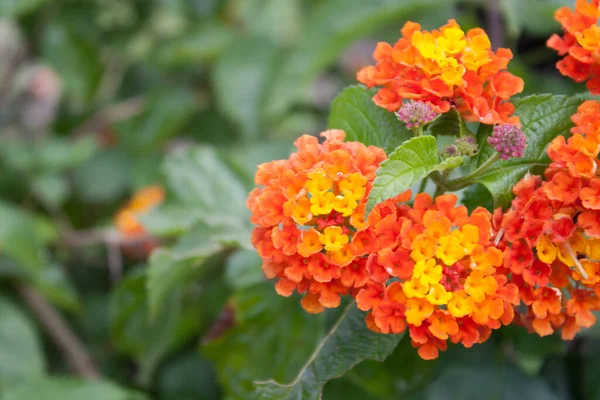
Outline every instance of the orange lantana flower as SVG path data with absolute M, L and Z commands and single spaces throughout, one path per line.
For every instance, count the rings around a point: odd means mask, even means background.
M 402 37 L 393 45 L 383 42 L 379 43 L 374 53 L 375 66 L 368 66 L 358 72 L 357 79 L 368 87 L 381 86 L 374 99 L 376 104 L 391 111 L 396 111 L 402 106 L 403 100 L 410 99 L 430 104 L 438 113 L 447 111 L 454 106 L 466 121 L 493 124 L 505 123 L 518 125 L 519 117 L 513 116 L 514 108 L 508 99 L 523 90 L 523 81 L 505 70 L 512 56 L 512 51 L 503 48 L 493 51 L 487 34 L 480 28 L 472 29 L 465 33 L 453 19 L 448 24 L 431 32 L 422 30 L 419 24 L 407 21 L 402 30 Z

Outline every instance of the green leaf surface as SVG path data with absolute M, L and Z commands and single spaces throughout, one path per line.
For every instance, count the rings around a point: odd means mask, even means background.
M 328 124 L 328 129 L 341 129 L 346 131 L 346 141 L 358 141 L 366 145 L 372 145 L 385 149 L 387 153 L 413 136 L 412 132 L 406 129 L 393 113 L 376 105 L 372 99 L 377 90 L 369 90 L 362 86 L 350 86 L 343 90 L 335 99 L 332 104 Z
M 182 300 L 183 291 L 175 290 L 163 299 L 160 311 L 152 319 L 149 312 L 146 285 L 146 275 L 140 272 L 135 272 L 123 280 L 112 294 L 110 305 L 110 315 L 112 339 L 118 350 L 135 358 L 139 363 L 138 380 L 143 385 L 147 385 L 151 382 L 154 371 L 165 355 L 191 336 L 189 335 L 197 331 L 202 321 L 201 315 L 198 311 L 199 306 L 185 309 Z M 186 319 L 186 312 L 191 317 Z
M 3 254 L 15 260 L 21 267 L 25 269 L 31 278 L 35 278 L 40 272 L 45 265 L 46 261 L 43 252 L 43 240 L 38 233 L 36 222 L 31 216 L 20 209 L 8 203 L 0 201 L 0 248 Z
M 439 155 L 435 137 L 431 136 L 423 136 L 410 139 L 395 149 L 379 167 L 367 205 L 367 211 L 372 210 L 375 205 L 399 194 L 410 188 L 416 182 L 434 171 L 442 171 L 456 167 L 462 162 L 462 157 L 454 157 L 441 161 Z
M 145 111 L 140 115 L 120 123 L 115 126 L 118 133 L 120 143 L 132 153 L 146 153 L 163 145 L 165 141 L 181 133 L 182 129 L 189 123 L 198 109 L 198 102 L 194 93 L 186 88 L 161 86 L 148 95 L 145 104 Z
M 202 351 L 204 355 L 215 362 L 220 382 L 225 391 L 224 398 L 231 399 L 256 399 L 253 381 L 271 379 L 285 382 L 292 381 L 322 337 L 324 329 L 324 314 L 312 315 L 305 312 L 300 305 L 299 296 L 284 297 L 277 295 L 271 282 L 264 282 L 235 292 L 230 302 L 235 318 L 232 326 L 227 326 L 215 337 L 203 344 Z
M 249 287 L 265 281 L 265 275 L 261 268 L 262 263 L 262 259 L 255 250 L 238 250 L 228 258 L 225 267 L 225 280 L 228 286 L 237 290 Z
M 222 53 L 235 38 L 236 35 L 232 28 L 219 21 L 211 21 L 194 28 L 183 37 L 173 40 L 158 48 L 155 58 L 159 64 L 166 67 L 192 66 L 211 61 Z
M 432 135 L 446 135 L 461 136 L 471 133 L 466 124 L 454 107 L 450 111 L 438 116 L 428 127 L 429 131 Z
M 190 352 L 173 360 L 168 362 L 160 371 L 158 383 L 159 400 L 211 400 L 221 398 L 221 389 L 218 384 L 216 374 L 213 363 L 206 359 L 201 357 L 197 352 Z
M 218 156 L 217 152 L 213 148 L 205 146 L 198 146 L 170 154 L 164 161 L 163 169 L 167 180 L 167 185 L 181 204 L 198 209 L 214 219 L 225 217 L 233 217 L 247 219 L 248 213 L 245 206 L 247 191 L 238 179 Z
M 523 158 L 504 160 L 495 163 L 476 180 L 485 186 L 491 192 L 494 199 L 494 206 L 507 207 L 512 199 L 512 190 L 515 184 L 528 172 L 535 174 L 541 174 L 550 161 L 546 153 L 547 146 L 555 137 L 568 134 L 573 124 L 570 118 L 576 111 L 582 100 L 580 96 L 572 96 L 544 94 L 524 97 L 515 101 L 516 115 L 520 116 L 522 128 L 527 138 L 527 147 Z M 474 167 L 481 165 L 496 152 L 488 143 L 485 136 L 478 138 L 481 144 L 478 156 L 474 158 Z
M 300 42 L 287 58 L 274 77 L 274 82 L 268 96 L 269 102 L 265 110 L 268 119 L 274 119 L 282 115 L 297 101 L 303 96 L 309 86 L 325 68 L 338 59 L 342 51 L 356 39 L 376 30 L 387 23 L 408 19 L 408 13 L 425 10 L 439 4 L 439 0 L 406 0 L 402 1 L 394 0 L 325 0 L 320 2 L 311 16 L 307 19 Z
M 111 382 L 103 381 L 78 380 L 73 378 L 46 378 L 17 386 L 8 390 L 2 394 L 2 400 L 80 400 L 84 399 L 93 400 L 147 400 L 147 396 L 124 389 Z
M 75 171 L 73 178 L 74 191 L 84 200 L 93 203 L 103 203 L 115 200 L 126 192 L 131 182 L 131 176 L 132 160 L 130 155 L 122 149 L 111 149 L 99 152 L 92 158 Z
M 240 247 L 243 242 L 247 248 L 250 244 L 245 244 L 248 239 L 245 232 L 239 230 L 239 225 L 210 225 L 199 223 L 187 233 L 181 237 L 171 249 L 160 249 L 152 253 L 149 266 L 147 287 L 149 294 L 149 302 L 151 314 L 155 315 L 160 309 L 164 301 L 173 290 L 185 285 L 193 278 L 203 274 L 207 267 L 206 261 L 209 257 L 226 249 Z
M 257 397 L 262 400 L 302 400 L 319 399 L 326 383 L 332 379 L 340 377 L 361 361 L 368 359 L 382 362 L 392 353 L 403 335 L 383 335 L 372 332 L 365 325 L 365 313 L 357 309 L 354 303 L 350 303 L 336 323 L 324 338 L 298 374 L 295 380 L 288 384 L 283 384 L 273 381 L 257 382 Z
M 41 344 L 34 325 L 30 319 L 18 308 L 13 304 L 0 296 L 0 388 L 6 387 L 43 376 L 45 372 L 45 361 Z
M 0 3 L 0 17 L 5 18 L 16 18 L 28 13 L 34 11 L 44 4 L 48 0 L 2 0 Z
M 261 133 L 262 125 L 262 112 L 263 106 L 267 101 L 267 89 L 270 84 L 274 70 L 276 57 L 278 53 L 275 45 L 260 37 L 254 38 L 250 37 L 235 41 L 223 54 L 218 60 L 214 68 L 214 78 L 215 92 L 217 104 L 223 113 L 236 123 L 244 135 L 248 137 L 256 137 Z

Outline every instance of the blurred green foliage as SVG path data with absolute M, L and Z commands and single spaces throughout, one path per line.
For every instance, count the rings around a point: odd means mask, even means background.
M 305 314 L 296 298 L 278 297 L 260 270 L 260 260 L 248 244 L 251 231 L 245 201 L 258 163 L 287 157 L 298 134 L 319 132 L 328 126 L 346 129 L 350 139 L 373 143 L 389 150 L 408 137 L 395 119 L 371 103 L 369 93 L 360 87 L 342 88 L 355 82 L 355 71 L 371 62 L 370 55 L 377 40 L 394 41 L 405 20 L 414 20 L 431 29 L 454 17 L 466 28 L 486 25 L 491 18 L 499 18 L 504 28 L 498 40 L 515 51 L 512 72 L 526 79 L 525 93 L 575 93 L 583 89 L 555 72 L 556 55 L 545 47 L 545 39 L 560 28 L 551 15 L 568 0 L 498 0 L 501 14 L 493 16 L 484 0 L 0 0 L 0 369 L 0 400 L 254 399 L 315 398 L 324 385 L 323 399 L 600 399 L 596 375 L 599 330 L 592 329 L 571 344 L 552 337 L 541 339 L 516 328 L 501 329 L 489 342 L 469 350 L 453 347 L 434 362 L 421 361 L 406 337 L 386 337 L 386 348 L 362 325 L 362 314 L 355 310 L 339 320 L 342 309 L 316 316 Z M 81 380 L 66 356 L 23 293 L 23 287 L 33 288 L 55 307 L 89 351 L 101 380 Z M 145 243 L 121 241 L 112 219 L 134 191 L 155 183 L 167 189 L 166 202 L 142 217 L 145 228 L 162 242 L 150 255 Z M 480 185 L 462 193 L 468 207 L 493 204 L 489 193 Z M 566 104 L 524 104 L 533 110 L 546 106 L 561 114 L 573 110 Z M 356 108 L 369 107 L 381 117 L 373 121 L 358 114 Z M 495 188 L 482 179 L 497 200 L 505 201 L 506 187 Z M 285 390 L 268 383 L 255 388 L 254 380 L 295 384 Z M 372 129 L 386 133 L 378 137 L 367 137 Z M 540 141 L 560 132 L 545 132 Z

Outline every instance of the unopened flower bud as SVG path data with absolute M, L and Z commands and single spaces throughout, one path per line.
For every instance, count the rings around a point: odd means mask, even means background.
M 462 155 L 456 145 L 449 145 L 444 147 L 441 153 L 442 158 L 446 159 L 447 158 L 454 157 Z
M 461 155 L 473 156 L 477 153 L 478 149 L 477 143 L 475 137 L 470 135 L 461 137 L 456 140 L 456 146 Z
M 502 159 L 517 158 L 523 157 L 525 148 L 527 147 L 526 137 L 521 129 L 517 126 L 506 124 L 494 126 L 492 135 L 488 139 L 489 144 L 499 153 Z
M 433 108 L 427 103 L 410 100 L 404 104 L 396 113 L 398 119 L 404 123 L 408 129 L 421 127 L 433 121 L 437 116 L 437 115 Z

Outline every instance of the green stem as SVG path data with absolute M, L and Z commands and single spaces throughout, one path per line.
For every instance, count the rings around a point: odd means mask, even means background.
M 418 137 L 423 135 L 423 127 L 421 126 L 416 126 L 411 129 L 415 137 Z
M 456 179 L 445 182 L 448 189 L 453 190 L 458 190 L 463 188 L 474 182 L 474 180 L 482 174 L 493 164 L 500 159 L 500 153 L 496 152 L 493 156 L 488 159 L 481 165 L 477 169 L 466 175 Z
M 428 177 L 426 177 L 422 179 L 421 184 L 419 188 L 418 194 L 419 193 L 423 193 L 427 185 L 428 179 Z

